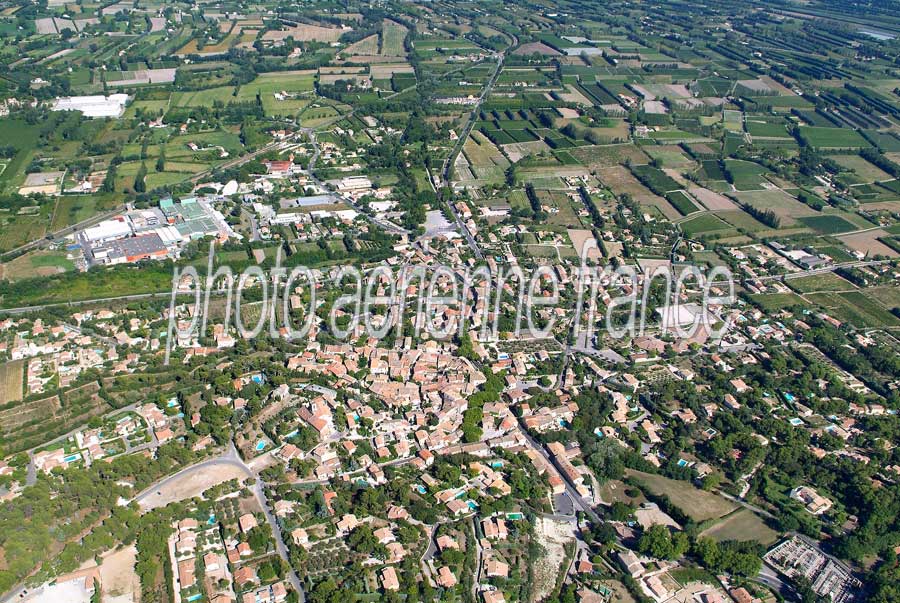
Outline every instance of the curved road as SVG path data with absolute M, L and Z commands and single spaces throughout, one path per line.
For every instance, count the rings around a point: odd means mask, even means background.
M 288 567 L 288 578 L 292 586 L 298 594 L 300 603 L 305 603 L 305 593 L 301 582 L 290 562 L 287 546 L 284 541 L 278 521 L 272 513 L 265 492 L 265 486 L 258 474 L 248 467 L 238 454 L 233 443 L 229 443 L 228 449 L 218 457 L 200 462 L 185 468 L 178 472 L 166 478 L 139 494 L 132 500 L 139 503 L 150 500 L 155 496 L 159 496 L 161 488 L 194 471 L 225 465 L 236 467 L 256 482 L 252 489 L 272 530 L 275 539 L 277 552 Z

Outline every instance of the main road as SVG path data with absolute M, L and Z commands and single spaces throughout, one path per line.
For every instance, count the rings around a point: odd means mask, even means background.
M 488 97 L 500 74 L 505 58 L 505 51 L 500 53 L 496 67 L 489 80 L 473 107 L 466 124 L 458 138 L 457 143 L 445 160 L 441 172 L 442 188 L 451 189 L 450 175 L 453 163 L 461 151 L 477 119 L 480 108 L 484 101 Z M 447 204 L 461 233 L 463 234 L 476 257 L 481 261 L 484 256 L 473 236 L 461 218 L 452 202 L 447 199 Z

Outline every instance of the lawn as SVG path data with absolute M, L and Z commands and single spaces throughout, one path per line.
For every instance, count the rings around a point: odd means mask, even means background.
M 767 546 L 778 540 L 779 534 L 770 528 L 756 515 L 748 509 L 741 509 L 724 518 L 700 534 L 700 536 L 711 538 L 718 542 L 722 542 L 731 540 L 738 541 L 755 541 Z
M 629 469 L 626 474 L 655 495 L 668 497 L 672 504 L 695 521 L 700 522 L 721 517 L 737 509 L 735 504 L 718 495 L 698 489 L 686 481 L 670 479 L 660 475 L 646 473 Z
M 33 251 L 20 256 L 3 265 L 2 277 L 10 281 L 15 281 L 24 279 L 57 274 L 62 272 L 73 271 L 75 267 L 73 262 L 67 258 L 65 252 L 42 251 Z

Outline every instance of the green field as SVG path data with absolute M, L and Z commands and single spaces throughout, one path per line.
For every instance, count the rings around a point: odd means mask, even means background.
M 816 216 L 798 217 L 797 220 L 812 229 L 821 234 L 837 234 L 852 231 L 858 228 L 840 216 L 830 215 L 823 215 L 821 216 Z
M 73 271 L 75 267 L 73 261 L 67 259 L 65 252 L 43 251 L 33 251 L 18 257 L 3 265 L 2 278 L 13 281 Z
M 672 504 L 694 520 L 698 522 L 721 517 L 730 513 L 736 509 L 736 505 L 720 496 L 697 488 L 687 481 L 670 479 L 660 475 L 646 473 L 629 469 L 626 474 L 655 495 L 668 497 Z
M 685 221 L 681 223 L 682 231 L 688 236 L 702 236 L 705 234 L 715 233 L 723 231 L 731 230 L 733 227 L 713 214 L 702 214 Z
M 793 293 L 776 293 L 774 294 L 756 294 L 749 296 L 753 301 L 765 310 L 775 310 L 787 308 L 794 306 L 809 306 L 801 297 Z
M 701 533 L 700 536 L 711 538 L 717 542 L 732 541 L 755 541 L 767 546 L 778 540 L 779 534 L 767 526 L 761 519 L 748 509 L 740 509 L 715 524 Z
M 857 131 L 845 128 L 837 128 L 810 126 L 802 126 L 798 128 L 801 138 L 810 146 L 815 148 L 826 149 L 864 148 L 870 146 L 869 144 Z
M 900 320 L 879 303 L 861 291 L 852 291 L 843 293 L 817 293 L 806 295 L 809 300 L 825 308 L 828 313 L 838 320 L 849 323 L 858 328 L 875 327 L 891 327 L 900 326 Z
M 820 274 L 813 275 L 797 278 L 785 279 L 785 283 L 794 290 L 800 293 L 807 293 L 819 291 L 852 291 L 856 289 L 852 283 L 831 272 L 827 272 Z

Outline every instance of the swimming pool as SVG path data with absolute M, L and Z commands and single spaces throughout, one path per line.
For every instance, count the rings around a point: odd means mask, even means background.
M 523 519 L 523 513 L 519 513 L 515 512 L 517 513 L 507 513 L 506 517 L 511 520 L 519 520 Z
M 470 510 L 476 510 L 478 506 L 478 504 L 474 501 L 469 500 L 466 503 Z
M 62 459 L 67 463 L 71 463 L 80 459 L 81 458 L 80 454 L 71 454 L 66 456 Z
M 253 382 L 257 384 L 261 384 L 263 382 L 263 378 L 262 376 L 257 374 L 258 375 L 253 375 L 251 378 Z
M 203 597 L 201 593 L 197 593 L 195 594 L 190 596 L 186 598 L 186 601 L 191 602 L 195 601 Z
M 262 451 L 266 446 L 266 442 L 265 442 L 261 440 L 259 441 L 258 441 L 255 447 L 256 451 Z

